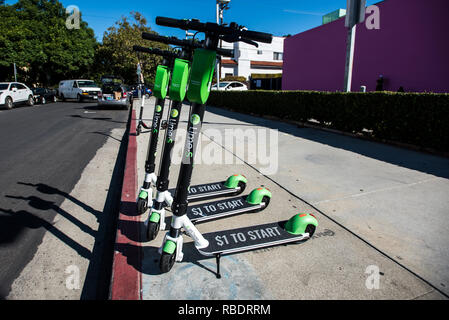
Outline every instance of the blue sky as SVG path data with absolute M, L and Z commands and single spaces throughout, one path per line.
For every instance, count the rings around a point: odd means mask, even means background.
M 277 36 L 289 34 L 293 35 L 320 25 L 322 21 L 322 16 L 337 9 L 346 7 L 346 0 L 231 0 L 230 9 L 225 12 L 225 23 L 234 21 L 252 30 L 271 33 Z M 216 22 L 215 0 L 162 0 L 157 1 L 149 0 L 116 1 L 98 0 L 62 0 L 63 6 L 75 5 L 80 8 L 83 18 L 95 32 L 97 39 L 101 41 L 105 30 L 123 16 L 127 16 L 132 11 L 138 11 L 146 17 L 152 29 L 163 35 L 181 37 L 185 35 L 184 31 L 158 26 L 154 23 L 156 16 L 164 16 L 176 18 L 196 18 L 206 22 Z M 367 5 L 377 3 L 381 0 L 367 0 Z M 17 1 L 6 0 L 7 5 Z

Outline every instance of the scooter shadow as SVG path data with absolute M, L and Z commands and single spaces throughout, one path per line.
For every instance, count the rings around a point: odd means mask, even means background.
M 159 247 L 147 246 L 142 248 L 143 257 L 142 255 L 141 273 L 148 275 L 160 275 L 164 274 L 160 271 L 159 264 L 160 260 Z M 184 243 L 183 248 L 184 258 L 181 264 L 186 264 L 191 263 L 215 275 L 217 270 L 209 268 L 200 262 L 207 260 L 215 261 L 215 258 L 211 257 L 207 257 L 200 254 L 195 247 L 193 242 L 187 242 L 189 243 Z M 174 267 L 178 267 L 176 263 Z

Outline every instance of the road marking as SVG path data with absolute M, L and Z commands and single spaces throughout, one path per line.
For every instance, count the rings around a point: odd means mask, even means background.
M 85 111 L 84 114 L 96 114 L 96 112 Z

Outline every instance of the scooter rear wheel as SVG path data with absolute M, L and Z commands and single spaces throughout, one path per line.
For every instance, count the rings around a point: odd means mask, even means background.
M 159 232 L 160 228 L 160 222 L 158 223 L 153 222 L 149 222 L 147 230 L 147 237 L 148 241 L 150 241 L 154 240 L 157 236 Z
M 162 273 L 168 273 L 172 268 L 175 262 L 176 253 L 175 255 L 175 253 L 171 254 L 170 254 L 163 252 L 160 262 L 160 269 Z

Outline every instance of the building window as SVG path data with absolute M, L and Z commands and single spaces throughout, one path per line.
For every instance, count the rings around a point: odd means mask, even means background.
M 257 53 L 258 55 L 262 55 L 263 53 L 263 51 L 262 50 L 258 50 Z
M 283 60 L 283 53 L 278 52 L 274 52 L 273 56 L 273 60 Z

